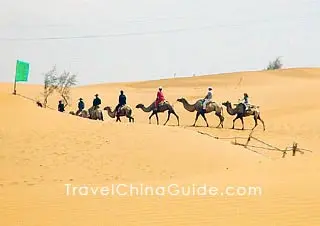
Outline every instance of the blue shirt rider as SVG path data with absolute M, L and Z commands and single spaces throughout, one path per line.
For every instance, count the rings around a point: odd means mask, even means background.
M 126 104 L 126 96 L 124 94 L 123 90 L 120 91 L 119 100 L 118 100 L 119 102 L 117 106 L 116 105 L 116 110 L 117 114 L 119 114 L 121 109 L 121 107 L 125 106 Z
M 83 109 L 84 111 L 85 105 L 82 98 L 80 98 L 78 104 L 78 111 L 76 113 L 77 116 Z
M 60 99 L 58 106 L 58 111 L 60 112 L 64 112 L 65 111 L 65 107 L 61 100 Z
M 94 95 L 97 97 L 93 100 L 93 109 L 95 109 L 99 108 L 100 103 L 101 105 L 101 100 L 98 96 L 98 94 Z

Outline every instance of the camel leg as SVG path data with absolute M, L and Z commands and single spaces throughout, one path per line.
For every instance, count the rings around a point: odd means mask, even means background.
M 168 112 L 168 116 L 166 122 L 164 124 L 165 126 L 168 121 L 169 121 L 171 112 L 169 110 Z
M 223 126 L 224 120 L 224 116 L 221 115 L 221 124 L 222 128 L 224 128 L 224 124 Z
M 159 121 L 158 114 L 156 112 L 155 114 L 157 122 L 157 125 L 159 125 Z
M 178 124 L 179 127 L 179 116 L 174 112 L 176 111 L 172 111 L 171 113 L 176 116 Z
M 195 120 L 193 125 L 191 126 L 195 126 L 196 123 L 200 114 L 201 113 L 197 111 Z
M 234 125 L 236 120 L 239 118 L 240 118 L 238 114 L 237 116 L 233 121 L 233 125 L 232 129 L 234 129 Z
M 209 127 L 207 120 L 205 116 L 205 113 L 201 112 L 203 113 L 200 113 L 204 120 L 205 120 L 207 127 Z
M 265 124 L 263 120 L 261 119 L 260 114 L 259 114 L 257 119 L 261 121 L 262 122 L 264 131 L 265 131 Z
M 254 118 L 255 124 L 253 128 L 252 129 L 252 130 L 256 128 L 258 124 L 257 121 L 257 116 L 255 114 Z
M 244 122 L 243 117 L 240 117 L 240 119 L 242 123 L 242 130 L 244 130 Z
M 151 124 L 151 119 L 154 114 L 155 114 L 154 110 L 151 115 L 149 117 L 149 124 Z
M 133 121 L 133 119 L 130 115 L 126 115 L 126 116 L 129 120 L 129 122 Z
M 217 128 L 221 125 L 223 129 L 223 125 L 224 117 L 220 114 L 222 113 L 217 113 L 216 111 L 215 115 L 219 117 L 220 121 L 219 125 L 215 128 Z

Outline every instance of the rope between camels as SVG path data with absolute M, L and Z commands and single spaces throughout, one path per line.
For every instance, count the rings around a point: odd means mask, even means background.
M 220 137 L 214 136 L 210 134 L 204 132 L 198 131 L 197 130 L 198 133 L 212 137 L 216 139 L 221 139 L 232 140 L 236 138 L 237 139 L 246 139 L 248 138 L 242 137 Z

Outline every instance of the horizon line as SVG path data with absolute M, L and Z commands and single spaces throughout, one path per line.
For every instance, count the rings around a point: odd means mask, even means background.
M 237 73 L 244 73 L 265 72 L 270 72 L 290 70 L 301 69 L 320 69 L 320 66 L 316 67 L 290 67 L 272 70 L 263 69 L 257 70 L 234 71 L 230 72 L 226 72 L 205 74 L 201 74 L 197 75 L 195 74 L 176 77 L 169 77 L 158 79 L 139 80 L 131 81 L 126 81 L 110 82 L 90 83 L 85 84 L 81 85 L 76 85 L 72 87 L 85 87 L 89 86 L 106 85 L 113 85 L 127 83 L 133 84 L 138 83 L 150 82 L 155 81 L 171 80 L 176 79 L 184 79 L 198 77 L 213 76 L 222 75 L 226 76 L 231 75 Z M 31 83 L 27 82 L 19 82 L 19 84 L 26 85 L 43 85 L 43 83 Z M 10 82 L 0 81 L 0 84 L 13 84 L 14 82 L 15 81 Z

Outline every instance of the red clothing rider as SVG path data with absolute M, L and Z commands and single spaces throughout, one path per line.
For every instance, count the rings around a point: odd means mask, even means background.
M 159 87 L 159 90 L 157 94 L 157 98 L 155 102 L 155 106 L 156 110 L 159 104 L 160 103 L 165 100 L 164 96 L 162 92 L 162 87 Z

